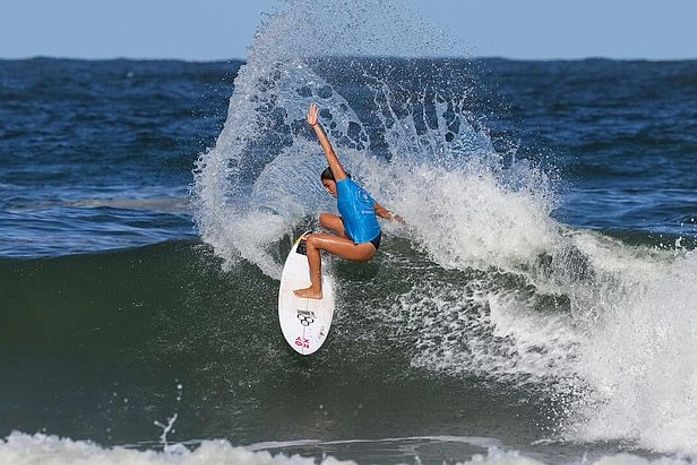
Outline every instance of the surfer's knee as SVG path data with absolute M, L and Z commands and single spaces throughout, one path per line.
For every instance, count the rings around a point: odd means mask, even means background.
M 359 261 L 363 263 L 369 262 L 373 260 L 376 254 L 376 250 L 374 249 L 371 251 L 366 251 L 363 255 Z
M 307 236 L 306 242 L 306 246 L 309 248 L 318 248 L 318 236 L 315 234 L 311 234 Z

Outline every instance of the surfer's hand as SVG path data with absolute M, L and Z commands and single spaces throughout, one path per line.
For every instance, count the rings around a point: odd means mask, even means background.
M 319 114 L 319 110 L 316 104 L 312 103 L 310 106 L 307 116 L 307 120 L 308 124 L 312 127 L 314 127 L 319 124 L 318 116 Z
M 406 226 L 406 223 L 404 219 L 400 216 L 394 213 L 391 213 L 391 220 L 397 222 L 398 224 L 402 226 Z

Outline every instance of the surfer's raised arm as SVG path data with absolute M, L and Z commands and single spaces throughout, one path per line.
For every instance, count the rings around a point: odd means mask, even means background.
M 319 123 L 319 108 L 312 102 L 307 115 L 307 122 L 313 129 L 324 151 L 329 167 L 320 172 L 320 180 L 323 186 L 330 195 L 337 199 L 337 208 L 340 215 L 324 212 L 319 215 L 319 223 L 322 228 L 331 232 L 309 232 L 302 236 L 305 243 L 305 253 L 309 270 L 310 287 L 293 290 L 293 299 L 323 299 L 322 282 L 322 267 L 321 250 L 337 257 L 356 262 L 366 262 L 373 259 L 380 245 L 382 232 L 376 216 L 401 221 L 399 217 L 377 203 L 368 192 L 350 178 L 340 162 L 326 134 Z M 302 301 L 291 308 L 306 307 Z
M 341 164 L 330 142 L 319 121 L 319 109 L 316 104 L 312 103 L 308 112 L 307 119 L 308 123 L 313 129 L 323 149 L 327 159 L 330 170 L 337 182 L 347 178 L 347 175 L 345 170 Z

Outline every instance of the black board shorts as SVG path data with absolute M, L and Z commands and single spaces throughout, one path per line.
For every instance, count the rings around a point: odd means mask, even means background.
M 377 252 L 381 242 L 382 232 L 380 231 L 376 237 L 369 241 L 375 248 Z

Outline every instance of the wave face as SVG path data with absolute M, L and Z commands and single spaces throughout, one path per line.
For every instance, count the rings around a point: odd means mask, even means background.
M 581 441 L 620 440 L 658 451 L 695 451 L 697 418 L 689 405 L 697 384 L 693 351 L 695 335 L 693 287 L 694 253 L 686 250 L 629 246 L 599 234 L 570 228 L 553 217 L 560 198 L 551 172 L 517 155 L 514 146 L 493 139 L 485 121 L 476 117 L 474 66 L 462 62 L 330 57 L 347 53 L 351 28 L 370 15 L 385 20 L 377 7 L 349 15 L 307 16 L 303 2 L 291 2 L 287 9 L 269 19 L 254 40 L 248 63 L 241 68 L 230 103 L 228 118 L 214 148 L 200 156 L 195 174 L 196 220 L 203 238 L 231 269 L 243 258 L 272 278 L 278 278 L 281 264 L 268 249 L 328 205 L 316 179 L 323 166 L 322 156 L 302 120 L 311 101 L 320 104 L 322 120 L 352 174 L 383 203 L 403 215 L 409 226 L 405 231 L 387 227 L 391 237 L 405 239 L 413 251 L 404 255 L 389 251 L 382 260 L 382 274 L 395 271 L 404 285 L 401 292 L 383 295 L 383 303 L 362 299 L 376 320 L 391 323 L 396 337 L 411 340 L 411 366 L 450 376 L 472 376 L 533 391 L 554 403 L 557 420 L 556 434 Z M 400 23 L 400 31 L 371 29 L 360 40 L 379 45 L 423 34 Z M 314 42 L 321 25 L 335 32 L 331 37 Z M 405 42 L 404 56 L 415 52 L 413 40 Z M 364 287 L 384 286 L 391 276 Z

